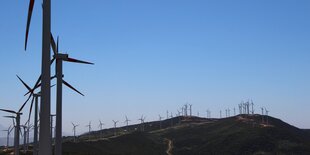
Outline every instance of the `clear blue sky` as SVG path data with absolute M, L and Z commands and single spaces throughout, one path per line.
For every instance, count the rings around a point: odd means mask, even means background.
M 52 31 L 55 36 L 60 35 L 60 50 L 73 57 L 94 62 L 94 66 L 66 63 L 64 67 L 65 79 L 86 95 L 84 98 L 64 87 L 63 114 L 64 130 L 65 134 L 71 134 L 71 121 L 81 124 L 77 129 L 81 133 L 87 130 L 85 126 L 91 119 L 94 131 L 98 129 L 98 120 L 101 119 L 107 128 L 112 126 L 112 119 L 119 120 L 123 123 L 126 114 L 135 124 L 142 114 L 146 115 L 147 121 L 158 120 L 158 114 L 165 115 L 166 110 L 174 112 L 187 102 L 193 104 L 193 110 L 195 114 L 199 111 L 201 115 L 206 116 L 206 109 L 211 109 L 213 117 L 218 117 L 220 110 L 236 107 L 242 100 L 253 99 L 257 112 L 261 106 L 267 107 L 272 115 L 300 128 L 310 128 L 310 81 L 310 21 L 310 0 L 251 0 L 197 0 L 193 1 L 183 0 L 93 0 L 52 0 Z M 30 30 L 28 50 L 24 51 L 24 40 L 28 0 L 18 1 L 2 0 L 0 4 L 0 59 L 1 72 L 0 103 L 1 108 L 9 108 L 17 110 L 25 99 L 23 95 L 26 90 L 14 75 L 19 74 L 28 84 L 33 85 L 40 72 L 41 62 L 41 28 L 42 16 L 41 1 L 37 0 L 35 6 Z M 5 127 L 9 126 L 10 120 L 0 117 L 0 124 Z M 53 93 L 53 112 L 55 112 L 55 87 Z M 26 116 L 29 106 L 24 111 Z M 0 116 L 6 115 L 1 112 Z

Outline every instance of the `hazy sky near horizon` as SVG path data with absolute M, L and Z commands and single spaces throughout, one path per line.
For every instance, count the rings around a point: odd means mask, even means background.
M 103 120 L 107 128 L 112 126 L 112 119 L 121 121 L 117 126 L 124 126 L 125 115 L 134 123 L 138 123 L 138 119 L 143 113 L 146 117 L 146 121 L 158 120 L 158 114 L 165 116 L 166 110 L 176 113 L 181 106 L 187 102 L 193 104 L 193 114 L 199 112 L 201 116 L 206 116 L 206 110 L 210 109 L 213 117 L 219 117 L 219 111 L 236 107 L 243 100 L 253 99 L 256 111 L 260 113 L 259 108 L 263 106 L 270 110 L 270 114 L 300 128 L 310 128 L 310 81 L 310 20 L 310 1 L 306 0 L 293 1 L 289 0 L 196 0 L 192 1 L 184 0 L 83 0 L 52 0 L 52 31 L 55 36 L 60 36 L 60 50 L 72 57 L 94 62 L 95 66 L 68 63 L 64 63 L 64 79 L 84 93 L 85 97 L 80 96 L 64 86 L 63 95 L 63 130 L 66 135 L 70 135 L 72 130 L 71 121 L 80 124 L 77 129 L 80 134 L 88 130 L 85 125 L 92 120 L 93 130 L 98 130 L 99 119 Z M 22 95 L 27 91 L 14 75 L 19 74 L 29 85 L 33 86 L 41 70 L 41 28 L 42 16 L 41 1 L 36 1 L 31 24 L 27 51 L 23 51 L 28 1 L 7 1 L 0 1 L 0 63 L 1 69 L 0 108 L 17 110 L 27 98 Z M 52 112 L 55 113 L 55 88 L 52 88 Z M 0 117 L 0 124 L 5 127 L 9 126 L 10 120 Z M 23 111 L 24 115 L 22 121 L 24 124 L 29 108 L 29 103 Z M 0 111 L 0 116 L 8 115 Z M 51 72 L 54 74 L 54 65 Z

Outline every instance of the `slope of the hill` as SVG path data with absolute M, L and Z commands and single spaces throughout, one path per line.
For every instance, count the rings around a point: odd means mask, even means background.
M 137 132 L 133 132 L 133 133 L 107 139 L 95 141 L 87 141 L 75 143 L 71 142 L 67 142 L 63 143 L 63 154 L 66 155 L 160 155 L 165 153 L 166 145 L 162 138 L 153 136 L 153 135 L 147 133 Z
M 307 132 L 289 125 L 277 119 L 268 116 L 269 125 L 261 125 L 261 118 L 259 115 L 253 116 L 239 115 L 239 116 L 217 120 L 211 122 L 197 123 L 191 123 L 178 127 L 171 128 L 158 133 L 161 137 L 165 137 L 172 140 L 174 148 L 173 150 L 173 154 L 181 155 L 212 154 L 287 154 L 310 154 L 310 139 L 306 136 Z
M 64 137 L 63 150 L 63 155 L 204 155 L 208 154 L 213 155 L 243 155 L 252 154 L 271 155 L 275 154 L 284 155 L 310 155 L 310 137 L 309 130 L 305 129 L 300 129 L 290 125 L 276 118 L 257 115 L 239 115 L 233 117 L 218 119 L 210 119 L 195 117 L 176 117 L 171 119 L 167 119 L 161 122 L 157 121 L 134 125 L 113 129 L 114 128 L 84 134 L 78 137 L 77 142 L 73 142 L 73 137 Z M 114 136 L 115 132 L 117 136 Z

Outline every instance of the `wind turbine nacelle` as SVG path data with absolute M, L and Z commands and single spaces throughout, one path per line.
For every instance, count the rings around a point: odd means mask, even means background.
M 54 55 L 54 58 L 57 59 L 67 60 L 68 58 L 68 54 L 64 54 L 61 53 Z

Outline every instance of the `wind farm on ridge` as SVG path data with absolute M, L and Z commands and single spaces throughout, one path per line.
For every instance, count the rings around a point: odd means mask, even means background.
M 18 109 L 10 106 L 0 106 L 0 115 L 7 121 L 12 122 L 0 132 L 5 134 L 5 145 L 0 147 L 0 154 L 13 154 L 17 155 L 24 154 L 42 155 L 83 154 L 198 154 L 303 154 L 310 153 L 310 133 L 308 129 L 302 129 L 291 125 L 277 118 L 280 108 L 276 109 L 268 104 L 240 98 L 240 103 L 232 102 L 215 109 L 213 103 L 201 104 L 185 101 L 176 106 L 161 107 L 161 111 L 151 109 L 152 113 L 137 111 L 133 117 L 131 112 L 127 111 L 125 106 L 119 106 L 127 112 L 122 113 L 114 112 L 118 117 L 114 118 L 103 112 L 99 114 L 101 118 L 91 118 L 88 123 L 77 121 L 88 113 L 80 114 L 70 121 L 70 125 L 66 121 L 66 126 L 70 126 L 72 132 L 64 134 L 63 119 L 68 111 L 62 110 L 66 103 L 63 99 L 66 94 L 62 86 L 64 85 L 77 97 L 83 97 L 94 92 L 80 87 L 78 88 L 69 82 L 93 82 L 82 76 L 75 76 L 73 81 L 66 81 L 66 75 L 75 72 L 82 75 L 84 71 L 64 69 L 64 64 L 84 65 L 89 68 L 94 68 L 98 62 L 91 60 L 82 60 L 74 58 L 66 52 L 65 43 L 61 42 L 66 36 L 59 37 L 57 32 L 52 32 L 51 28 L 53 24 L 52 20 L 53 6 L 58 4 L 52 4 L 52 0 L 44 0 L 41 6 L 42 14 L 42 31 L 36 32 L 42 34 L 42 45 L 37 43 L 34 45 L 42 46 L 42 54 L 41 65 L 34 70 L 41 70 L 40 75 L 33 75 L 29 72 L 16 73 L 16 81 L 25 93 L 14 95 L 24 96 L 24 101 L 20 103 L 11 103 L 18 105 Z M 26 25 L 24 45 L 25 55 L 36 51 L 27 51 L 28 45 L 32 40 L 27 38 L 36 31 L 31 23 L 33 12 L 39 10 L 34 7 L 37 2 L 29 0 Z M 110 111 L 116 110 L 102 105 L 102 107 L 94 106 L 88 102 L 84 109 L 101 108 Z M 23 78 L 30 73 L 35 83 L 29 83 Z M 75 112 L 75 107 L 70 105 L 70 113 Z M 88 53 L 80 52 L 80 58 Z M 101 83 L 97 81 L 97 86 L 104 87 Z M 54 114 L 51 110 L 56 109 Z M 150 109 L 155 107 L 150 105 Z

